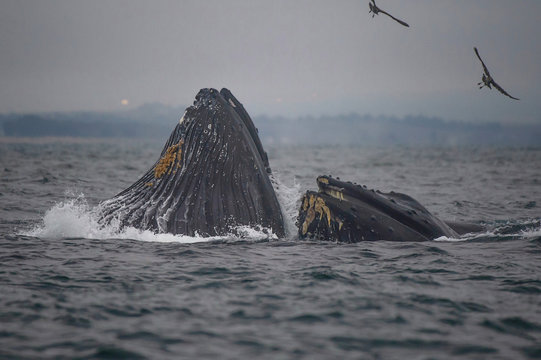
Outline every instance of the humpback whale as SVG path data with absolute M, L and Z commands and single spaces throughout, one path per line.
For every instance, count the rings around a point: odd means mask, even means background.
M 138 181 L 112 198 L 100 203 L 101 217 L 100 222 L 104 224 L 119 220 L 121 226 L 132 226 L 138 229 L 173 234 L 211 236 L 232 234 L 238 226 L 261 226 L 282 238 L 285 234 L 284 223 L 280 207 L 270 179 L 271 169 L 254 124 L 242 105 L 229 90 L 202 89 L 198 93 L 192 106 L 188 107 L 167 141 L 158 160 Z
M 457 237 L 461 234 L 482 231 L 484 227 L 474 224 L 446 223 L 434 216 L 416 200 L 405 194 L 393 192 L 385 193 L 369 189 L 365 187 L 336 179 L 329 176 L 321 176 L 316 179 L 320 191 L 307 191 L 302 199 L 297 222 L 300 238 L 315 238 L 340 242 L 353 243 L 364 241 L 384 240 L 393 241 L 428 241 L 442 236 L 451 237 Z
M 478 51 L 476 47 L 474 47 L 474 51 L 481 63 L 483 68 L 484 72 L 482 76 L 482 81 L 477 84 L 480 88 L 480 89 L 486 86 L 491 90 L 493 85 L 499 92 L 515 100 L 519 100 L 518 98 L 514 97 L 509 94 L 500 86 L 494 81 L 487 67 L 481 58 Z

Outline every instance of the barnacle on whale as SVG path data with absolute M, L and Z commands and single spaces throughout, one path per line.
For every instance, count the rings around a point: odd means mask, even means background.
M 184 142 L 182 138 L 178 144 L 171 146 L 167 149 L 165 154 L 160 159 L 155 167 L 154 172 L 154 177 L 159 180 L 165 173 L 169 171 L 169 175 L 171 173 L 172 169 L 171 165 L 177 161 L 177 167 L 181 167 L 182 153 L 182 146 Z

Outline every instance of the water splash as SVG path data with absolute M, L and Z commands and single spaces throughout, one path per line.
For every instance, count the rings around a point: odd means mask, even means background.
M 286 231 L 286 237 L 291 238 L 296 237 L 297 231 L 296 221 L 300 205 L 300 201 L 302 194 L 301 186 L 294 177 L 291 185 L 286 185 L 284 179 L 280 178 L 279 173 L 276 173 L 271 176 L 271 180 L 281 207 L 282 212 L 284 219 Z
M 131 227 L 121 227 L 118 221 L 113 220 L 110 224 L 104 226 L 98 222 L 100 216 L 99 207 L 92 207 L 87 202 L 84 194 L 79 194 L 67 200 L 58 203 L 46 212 L 41 222 L 32 229 L 19 234 L 24 235 L 49 239 L 79 238 L 94 239 L 129 239 L 150 242 L 179 243 L 192 243 L 216 241 L 257 241 L 277 239 L 277 236 L 267 229 L 259 227 L 240 226 L 232 229 L 232 234 L 221 236 L 206 237 L 198 235 L 193 236 L 158 233 L 148 230 L 142 230 Z
M 444 236 L 435 239 L 434 241 L 441 242 L 461 242 L 468 241 L 491 240 L 501 240 L 530 239 L 541 238 L 541 223 L 539 219 L 528 219 L 530 220 L 514 221 L 508 221 L 504 223 L 495 225 L 493 229 L 480 233 L 472 233 L 463 235 L 457 238 L 451 238 Z
M 239 226 L 232 229 L 231 234 L 221 236 L 205 237 L 197 234 L 193 236 L 158 233 L 148 230 L 142 230 L 131 227 L 121 227 L 119 222 L 114 220 L 109 224 L 105 226 L 99 223 L 100 214 L 99 207 L 90 206 L 83 194 L 67 193 L 68 199 L 58 203 L 46 212 L 41 222 L 32 229 L 19 234 L 23 235 L 51 239 L 77 238 L 96 239 L 127 239 L 151 242 L 178 243 L 192 243 L 218 241 L 255 241 L 276 240 L 277 236 L 270 230 L 262 227 Z M 492 241 L 499 240 L 530 239 L 541 238 L 541 219 L 522 220 L 495 224 L 493 228 L 483 233 L 468 234 L 455 238 L 442 236 L 433 241 L 440 242 Z M 296 237 L 297 228 L 295 224 L 301 195 L 300 185 L 294 179 L 291 186 L 286 185 L 280 178 L 274 176 L 272 180 L 283 212 L 287 235 L 290 240 Z
M 76 197 L 56 204 L 46 212 L 41 223 L 22 235 L 26 235 L 44 238 L 102 238 L 115 232 L 118 228 L 116 223 L 108 227 L 102 227 L 98 224 L 96 214 L 88 204 L 83 194 L 78 194 Z

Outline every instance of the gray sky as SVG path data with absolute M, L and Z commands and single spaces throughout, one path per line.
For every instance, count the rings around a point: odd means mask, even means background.
M 262 114 L 292 116 L 348 113 L 352 112 L 400 116 L 419 114 L 466 121 L 541 122 L 541 0 L 378 0 L 378 6 L 410 24 L 407 29 L 382 14 L 372 19 L 368 13 L 368 0 L 109 0 L 0 0 L 0 112 L 92 110 L 111 110 L 134 107 L 151 101 L 173 105 L 190 104 L 201 87 L 229 88 L 253 115 Z M 475 87 L 483 71 L 472 49 L 476 45 L 495 80 L 519 101 L 512 100 L 494 91 Z

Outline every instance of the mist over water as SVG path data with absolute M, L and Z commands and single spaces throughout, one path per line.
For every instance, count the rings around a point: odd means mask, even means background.
M 96 205 L 130 185 L 154 163 L 163 144 L 158 142 L 92 140 L 57 143 L 39 141 L 35 143 L 0 143 L 0 312 L 0 357 L 7 358 L 307 358 L 431 359 L 464 358 L 538 358 L 541 353 L 541 309 L 540 304 L 541 216 L 541 150 L 536 148 L 450 147 L 388 147 L 322 146 L 266 147 L 288 232 L 287 239 L 278 239 L 265 229 L 242 229 L 241 235 L 206 238 L 159 234 L 116 226 L 98 227 L 96 220 Z M 485 233 L 421 243 L 369 242 L 349 245 L 296 239 L 295 219 L 302 193 L 316 188 L 315 177 L 328 174 L 384 191 L 392 190 L 409 194 L 442 219 L 471 221 L 487 225 Z

